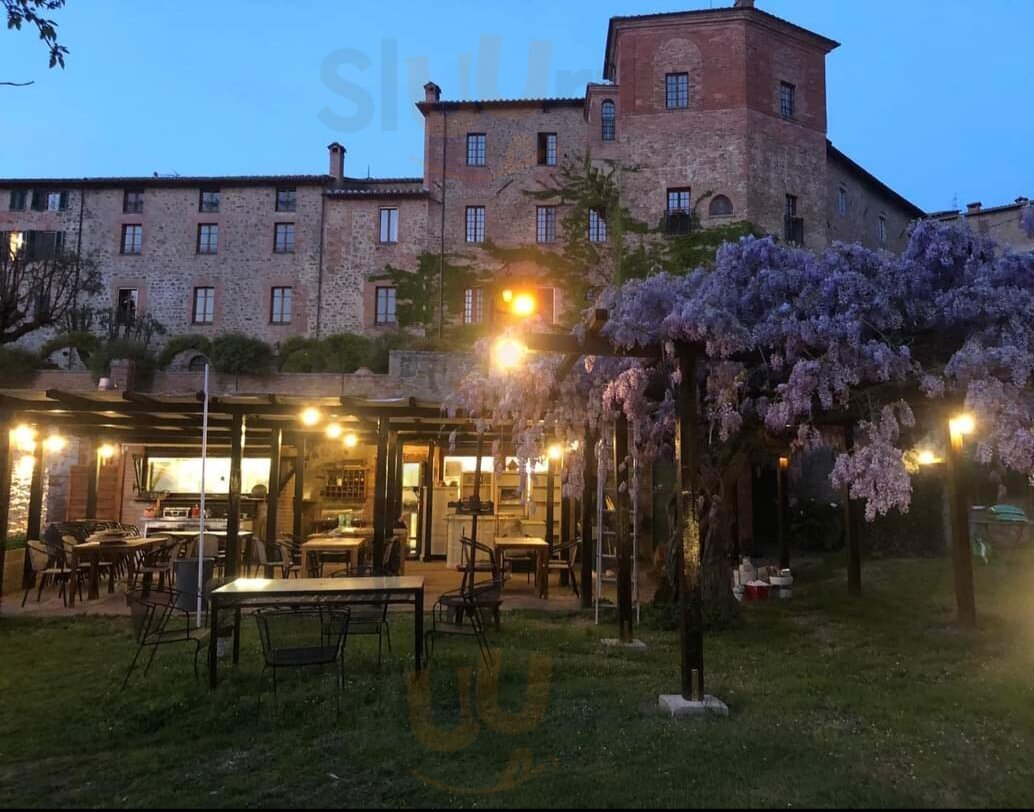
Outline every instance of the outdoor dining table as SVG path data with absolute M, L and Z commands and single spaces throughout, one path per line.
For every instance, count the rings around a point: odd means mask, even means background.
M 136 565 L 134 553 L 152 548 L 169 540 L 161 534 L 147 537 L 139 536 L 87 541 L 70 548 L 69 553 L 71 559 L 70 563 L 73 571 L 81 561 L 89 561 L 88 601 L 99 599 L 99 564 L 103 556 L 117 557 L 126 556 L 128 561 L 130 582 Z M 70 607 L 75 605 L 76 590 L 69 589 L 68 602 Z M 114 567 L 109 577 L 109 593 L 114 592 Z
M 500 557 L 500 565 L 503 554 L 508 551 L 530 553 L 536 555 L 535 581 L 539 598 L 548 598 L 548 562 L 550 551 L 550 547 L 547 541 L 541 538 L 517 536 L 497 536 L 494 540 L 495 551 Z
M 371 537 L 372 533 L 341 535 L 317 535 L 309 537 L 301 546 L 301 550 L 304 555 L 310 577 L 319 577 L 319 558 L 322 553 L 347 554 L 349 567 L 354 567 L 358 561 L 359 553 Z
M 393 604 L 414 605 L 414 652 L 417 673 L 421 670 L 423 659 L 423 630 L 424 578 L 419 576 L 388 577 L 311 578 L 307 579 L 256 579 L 240 578 L 212 592 L 209 599 L 211 632 L 209 644 L 209 683 L 212 690 L 218 685 L 218 631 L 223 628 L 220 624 L 220 613 L 230 610 L 234 611 L 233 632 L 233 664 L 239 663 L 241 614 L 242 608 L 269 608 L 305 605 L 376 605 Z

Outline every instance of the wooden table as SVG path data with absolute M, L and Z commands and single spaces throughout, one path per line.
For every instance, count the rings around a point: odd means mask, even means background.
M 348 554 L 348 567 L 354 567 L 358 562 L 358 556 L 360 551 L 367 542 L 367 537 L 355 535 L 351 536 L 318 535 L 310 537 L 301 546 L 301 551 L 307 564 L 310 577 L 319 577 L 319 559 L 321 553 Z
M 414 650 L 417 673 L 421 670 L 423 658 L 423 624 L 424 578 L 420 576 L 289 579 L 238 579 L 212 592 L 210 598 L 209 680 L 211 689 L 217 687 L 219 613 L 232 609 L 234 613 L 233 634 L 233 663 L 239 663 L 241 610 L 245 607 L 279 607 L 303 604 L 338 605 L 360 604 L 365 605 L 410 604 L 414 606 Z
M 495 551 L 499 557 L 499 564 L 501 568 L 503 554 L 507 551 L 533 553 L 537 560 L 535 579 L 539 598 L 548 598 L 548 561 L 550 550 L 548 542 L 542 538 L 510 536 L 497 536 L 494 540 Z
M 157 535 L 148 537 L 138 536 L 109 541 L 88 541 L 69 548 L 71 559 L 70 564 L 74 572 L 81 560 L 89 561 L 90 570 L 87 600 L 95 600 L 99 598 L 99 564 L 103 555 L 111 555 L 117 557 L 128 556 L 129 566 L 129 577 L 131 582 L 135 568 L 134 553 L 152 548 L 169 540 L 164 536 Z M 76 591 L 73 584 L 68 590 L 68 606 L 75 606 Z M 114 593 L 114 568 L 112 568 L 109 580 L 109 593 Z

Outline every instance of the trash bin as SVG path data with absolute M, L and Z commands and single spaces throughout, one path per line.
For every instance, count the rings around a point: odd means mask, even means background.
M 197 607 L 197 595 L 201 592 L 203 598 L 202 609 L 206 612 L 208 608 L 207 591 L 198 590 L 198 559 L 184 558 L 174 562 L 176 582 L 176 589 L 180 594 L 177 600 L 177 608 L 195 612 Z M 203 563 L 203 584 L 207 585 L 213 577 L 215 558 L 204 558 Z

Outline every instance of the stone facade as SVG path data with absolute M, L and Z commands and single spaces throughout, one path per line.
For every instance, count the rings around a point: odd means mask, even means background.
M 419 107 L 425 118 L 423 178 L 361 179 L 347 176 L 345 148 L 331 143 L 327 173 L 302 176 L 0 180 L 0 233 L 63 232 L 65 248 L 98 263 L 104 287 L 94 304 L 112 309 L 131 294 L 137 311 L 152 315 L 173 334 L 241 331 L 275 344 L 292 335 L 321 336 L 343 331 L 373 333 L 395 327 L 377 315 L 375 277 L 387 266 L 415 270 L 422 253 L 461 256 L 496 274 L 516 278 L 541 278 L 545 272 L 526 261 L 501 266 L 467 236 L 467 208 L 484 207 L 484 240 L 509 248 L 536 243 L 537 202 L 527 194 L 552 182 L 557 166 L 542 155 L 546 137 L 557 162 L 582 154 L 634 170 L 621 173 L 624 201 L 636 218 L 654 226 L 665 222 L 669 188 L 688 189 L 704 227 L 746 219 L 780 239 L 799 238 L 813 249 L 841 239 L 896 250 L 904 245 L 907 225 L 923 213 L 838 151 L 827 141 L 825 59 L 837 43 L 754 8 L 748 1 L 730 8 L 612 18 L 605 47 L 604 82 L 589 84 L 583 98 L 446 102 L 431 82 Z M 291 318 L 274 318 L 273 290 L 291 289 Z M 484 135 L 484 165 L 469 165 L 467 138 L 472 134 Z M 674 109 L 665 96 L 668 75 L 685 76 L 681 102 Z M 197 319 L 196 289 L 212 289 L 211 321 Z M 202 226 L 218 226 L 218 243 L 214 254 L 198 250 Z M 606 102 L 616 109 L 614 139 L 603 139 L 601 113 Z M 276 251 L 276 227 L 290 225 L 294 235 L 289 251 Z M 51 211 L 33 211 L 32 196 L 60 192 Z M 205 189 L 219 190 L 218 211 L 203 211 L 201 195 Z M 140 226 L 139 250 L 125 251 L 125 229 Z M 290 211 L 278 210 L 278 191 L 294 195 Z M 787 208 L 792 197 L 798 231 L 788 231 Z M 382 217 L 396 223 L 385 240 Z M 47 337 L 41 331 L 25 343 L 37 344 Z M 125 203 L 139 192 L 140 209 Z
M 1034 235 L 1024 227 L 1024 215 L 1031 219 L 1027 222 L 1034 222 L 1034 201 L 1022 196 L 1010 204 L 986 208 L 979 202 L 969 203 L 963 213 L 955 210 L 931 214 L 931 217 L 945 222 L 962 223 L 973 229 L 978 233 L 1017 250 L 1024 251 L 1034 250 Z

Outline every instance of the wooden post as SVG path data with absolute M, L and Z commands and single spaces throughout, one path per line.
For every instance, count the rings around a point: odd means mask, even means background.
M 388 465 L 388 443 L 389 439 L 388 418 L 380 417 L 378 421 L 377 450 L 376 448 L 373 517 L 374 525 L 373 560 L 375 566 L 379 566 L 383 559 L 383 547 L 385 539 L 386 491 L 386 484 Z
M 30 484 L 30 490 L 26 530 L 26 540 L 41 540 L 44 463 L 44 450 L 42 437 L 37 437 L 33 454 L 33 466 Z M 23 586 L 27 588 L 34 582 L 30 557 L 26 548 L 23 569 Z
M 777 489 L 778 511 L 778 537 L 780 553 L 780 568 L 785 569 L 790 568 L 790 544 L 788 502 L 788 486 L 787 477 L 789 465 L 789 457 L 779 456 L 777 463 Z
M 392 504 L 389 516 L 389 538 L 395 534 L 396 522 L 401 518 L 403 499 L 404 439 L 396 434 L 394 450 L 394 462 L 391 480 L 392 484 Z
M 85 519 L 97 519 L 98 484 L 102 459 L 98 453 L 100 442 L 95 436 L 90 443 L 89 460 L 87 470 L 87 491 Z
M 476 451 L 475 474 L 472 497 L 471 539 L 472 543 L 467 565 L 467 587 L 473 592 L 475 577 L 475 570 L 478 535 L 478 523 L 481 504 L 480 494 L 481 462 L 483 450 L 483 433 L 479 431 L 477 438 Z
M 234 413 L 231 418 L 230 468 L 228 486 L 228 504 L 225 552 L 225 577 L 230 579 L 238 576 L 242 559 L 239 541 L 240 515 L 244 421 L 242 414 Z
M 963 437 L 962 432 L 955 429 L 950 420 L 948 430 L 947 477 L 951 519 L 953 569 L 958 618 L 961 625 L 971 627 L 976 625 L 975 599 L 969 527 L 969 506 L 963 474 L 961 470 Z
M 633 588 L 632 581 L 631 539 L 629 531 L 630 516 L 629 503 L 630 476 L 626 459 L 628 455 L 628 426 L 627 419 L 623 413 L 619 413 L 614 422 L 613 462 L 616 480 L 615 509 L 615 522 L 617 549 L 617 607 L 619 631 L 619 640 L 624 643 L 632 643 L 633 637 L 634 613 L 632 603 Z
M 282 449 L 283 433 L 282 428 L 275 428 L 271 430 L 270 446 L 270 462 L 266 502 L 267 513 L 266 518 L 265 538 L 264 542 L 267 560 L 272 560 L 278 536 L 278 512 L 280 489 L 280 461 Z M 264 574 L 266 578 L 273 578 L 273 567 L 266 567 Z
M 584 439 L 584 450 L 585 458 L 583 480 L 584 486 L 580 504 L 581 510 L 581 535 L 580 602 L 583 609 L 591 609 L 593 594 L 593 565 L 595 554 L 593 535 L 593 524 L 595 517 L 595 497 L 597 461 L 596 455 L 597 435 L 587 427 Z
M 556 546 L 555 529 L 555 508 L 556 462 L 547 452 L 546 499 L 546 539 L 548 547 L 547 556 L 547 561 L 552 558 Z M 547 565 L 541 592 L 543 597 L 548 598 L 549 582 L 549 573 Z
M 6 415 L 0 421 L 0 604 L 2 604 L 3 590 L 5 574 L 5 561 L 8 533 L 11 480 L 11 462 L 10 425 Z
M 431 557 L 434 496 L 436 452 L 436 442 L 430 441 L 423 473 L 424 501 L 422 514 L 423 518 L 422 532 L 423 560 L 430 561 Z
M 699 517 L 697 512 L 698 470 L 697 447 L 698 402 L 696 372 L 696 359 L 691 348 L 679 343 L 676 348 L 681 380 L 677 392 L 676 458 L 679 495 L 680 542 L 677 551 L 679 606 L 681 693 L 684 699 L 702 701 L 705 694 L 703 651 L 702 572 L 702 551 Z
M 845 489 L 844 494 L 845 505 L 844 514 L 844 528 L 847 556 L 847 570 L 848 592 L 854 595 L 860 594 L 862 590 L 861 565 L 861 506 L 858 500 L 851 500 L 849 489 Z M 848 425 L 845 431 L 845 449 L 849 454 L 854 450 L 854 426 Z
M 294 474 L 293 518 L 292 531 L 296 546 L 304 542 L 303 529 L 304 495 L 305 462 L 307 441 L 305 433 L 299 431 L 295 436 L 295 446 L 296 452 Z

